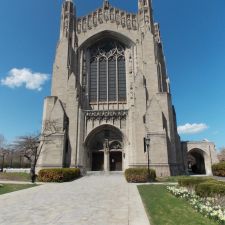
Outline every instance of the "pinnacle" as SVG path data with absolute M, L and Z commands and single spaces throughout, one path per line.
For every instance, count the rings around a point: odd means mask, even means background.
M 109 7 L 109 0 L 103 0 L 103 7 L 104 9 L 108 9 Z

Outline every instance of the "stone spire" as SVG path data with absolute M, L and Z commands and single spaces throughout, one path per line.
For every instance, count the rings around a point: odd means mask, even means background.
M 103 8 L 105 9 L 109 9 L 110 3 L 109 5 L 109 0 L 103 0 Z
M 146 28 L 152 31 L 154 28 L 153 18 L 152 11 L 152 0 L 138 0 L 138 7 L 139 19 L 139 23 L 140 27 Z
M 73 32 L 74 22 L 75 13 L 73 0 L 65 0 L 62 7 L 61 20 L 61 25 L 60 40 L 63 37 L 70 38 Z
M 151 8 L 152 6 L 152 0 L 138 0 L 138 6 L 139 10 L 148 7 L 146 8 Z

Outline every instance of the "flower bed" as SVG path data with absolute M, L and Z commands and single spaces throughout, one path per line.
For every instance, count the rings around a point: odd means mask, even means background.
M 215 201 L 215 198 L 202 198 L 192 192 L 189 192 L 187 188 L 183 187 L 175 186 L 169 186 L 168 185 L 167 190 L 175 196 L 186 200 L 190 203 L 195 210 L 199 212 L 205 216 L 210 218 L 218 222 L 219 222 L 219 224 L 225 225 L 225 208 L 217 204 L 217 201 Z

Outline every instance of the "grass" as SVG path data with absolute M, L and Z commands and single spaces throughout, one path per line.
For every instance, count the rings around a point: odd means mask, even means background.
M 143 185 L 138 187 L 139 191 L 150 219 L 151 225 L 217 225 L 219 224 L 203 216 L 199 213 L 194 210 L 185 200 L 179 199 L 170 194 L 166 189 L 166 185 Z
M 19 191 L 20 190 L 29 188 L 37 186 L 38 185 L 24 184 L 0 184 L 0 195 L 11 192 Z
M 23 173 L 7 173 L 3 172 L 5 173 L 0 173 L 0 180 L 4 180 L 8 181 L 6 180 L 15 181 L 29 181 L 31 180 L 30 175 L 31 174 Z

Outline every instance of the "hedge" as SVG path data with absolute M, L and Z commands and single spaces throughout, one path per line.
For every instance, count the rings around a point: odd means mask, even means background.
M 50 169 L 43 169 L 39 171 L 38 176 L 38 180 L 42 182 L 64 182 L 71 181 L 79 177 L 80 177 L 80 169 L 68 168 L 54 168 Z
M 212 169 L 213 173 L 214 176 L 218 176 L 225 177 L 225 162 L 223 162 L 216 164 L 212 165 Z
M 178 183 L 179 185 L 184 187 L 191 188 L 196 191 L 195 192 L 196 194 L 202 197 L 210 197 L 221 196 L 225 196 L 225 182 L 221 181 L 218 181 L 212 178 L 202 177 L 188 177 L 186 178 L 182 178 L 178 179 Z
M 214 181 L 208 181 L 210 182 L 206 182 L 198 184 L 195 189 L 196 194 L 202 197 L 210 197 L 221 196 L 225 196 L 225 184 L 224 182 Z
M 195 188 L 198 184 L 213 180 L 212 178 L 196 177 L 185 177 L 187 178 L 182 178 L 178 179 L 178 184 L 181 186 L 191 188 Z
M 156 178 L 156 174 L 155 170 L 151 169 L 150 170 L 150 178 L 149 176 L 148 169 L 146 168 L 130 168 L 125 170 L 125 177 L 127 181 L 127 182 L 134 183 L 144 183 L 150 181 L 154 181 Z

